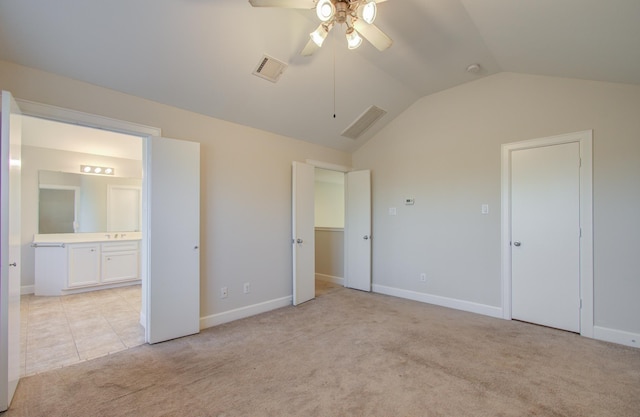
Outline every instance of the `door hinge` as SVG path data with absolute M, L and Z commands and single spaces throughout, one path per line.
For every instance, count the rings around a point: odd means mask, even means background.
M 581 298 L 580 300 L 580 308 L 581 310 L 583 306 L 583 302 Z
M 582 160 L 583 159 L 579 158 L 579 167 L 583 166 L 582 165 Z
M 581 239 L 582 235 L 582 228 L 580 228 L 579 231 L 579 236 Z

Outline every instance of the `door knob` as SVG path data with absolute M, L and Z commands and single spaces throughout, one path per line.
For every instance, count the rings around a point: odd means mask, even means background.
M 514 246 L 518 247 L 521 246 L 521 242 L 519 241 L 515 241 L 514 244 Z
M 14 263 L 10 263 L 9 266 L 16 267 L 17 267 L 17 263 L 15 261 Z
M 299 237 L 296 241 L 296 243 L 301 244 L 303 243 L 303 240 L 300 238 Z
M 364 241 L 365 240 L 368 240 L 370 238 L 368 237 L 370 236 L 367 235 L 363 236 Z

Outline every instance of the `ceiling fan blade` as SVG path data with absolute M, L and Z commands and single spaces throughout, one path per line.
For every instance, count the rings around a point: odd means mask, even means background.
M 315 42 L 311 39 L 310 39 L 304 48 L 301 52 L 302 57 L 303 56 L 310 56 L 318 50 L 319 48 Z
M 249 3 L 254 7 L 271 7 L 286 8 L 309 9 L 313 9 L 315 6 L 313 0 L 249 0 Z
M 360 20 L 356 20 L 353 24 L 356 31 L 365 38 L 375 47 L 379 50 L 382 51 L 390 47 L 394 41 L 390 38 L 376 26 L 372 24 L 368 24 L 365 22 Z

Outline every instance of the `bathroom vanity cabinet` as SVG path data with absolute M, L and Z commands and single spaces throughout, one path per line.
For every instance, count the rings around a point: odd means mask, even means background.
M 43 239 L 38 239 L 38 234 L 34 240 L 35 254 L 35 295 L 61 295 L 140 283 L 140 238 L 132 232 L 131 237 L 119 238 L 114 238 L 110 235 L 101 234 L 102 240 L 98 240 L 98 236 L 72 236 L 59 238 L 57 241 L 50 235 Z

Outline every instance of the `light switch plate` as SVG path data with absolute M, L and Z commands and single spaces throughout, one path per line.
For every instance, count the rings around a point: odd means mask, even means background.
M 489 205 L 487 204 L 482 204 L 481 207 L 481 214 L 485 215 L 489 213 Z
M 389 209 L 389 215 L 393 216 L 397 215 L 397 211 L 396 207 L 392 207 L 390 208 Z

